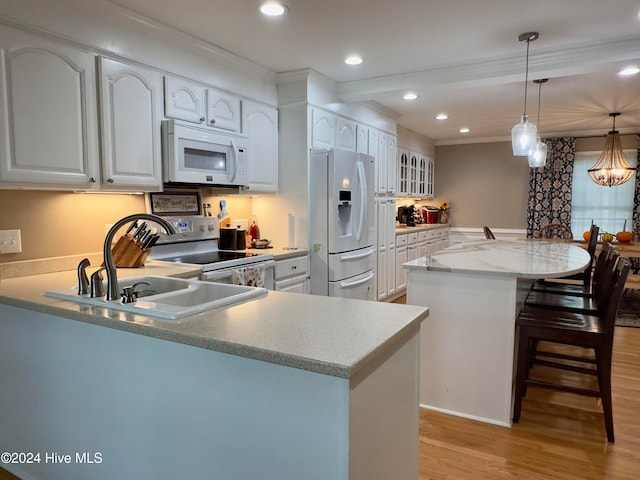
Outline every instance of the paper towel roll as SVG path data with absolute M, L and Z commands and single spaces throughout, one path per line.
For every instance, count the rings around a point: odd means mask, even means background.
M 292 214 L 288 214 L 288 248 L 292 249 L 295 248 L 295 216 Z

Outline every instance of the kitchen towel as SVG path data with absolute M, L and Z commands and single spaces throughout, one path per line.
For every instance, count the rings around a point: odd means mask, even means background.
M 233 270 L 232 278 L 233 284 L 258 287 L 264 287 L 265 279 L 265 267 L 261 265 L 251 266 L 238 268 Z

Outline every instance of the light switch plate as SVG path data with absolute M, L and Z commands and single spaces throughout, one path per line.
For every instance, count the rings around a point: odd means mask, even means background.
M 18 230 L 0 230 L 0 254 L 13 253 L 22 253 L 21 236 L 21 232 L 18 228 Z

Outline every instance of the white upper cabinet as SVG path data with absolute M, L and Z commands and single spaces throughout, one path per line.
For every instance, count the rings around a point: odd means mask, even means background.
M 165 76 L 165 113 L 166 117 L 176 119 L 183 120 L 198 124 L 204 124 L 206 119 L 206 88 L 199 84 L 178 78 L 169 76 Z
M 397 151 L 398 158 L 396 171 L 397 173 L 397 196 L 407 196 L 419 198 L 432 198 L 434 194 L 434 160 L 424 154 L 407 150 L 400 147 Z
M 3 187 L 66 188 L 89 188 L 97 182 L 98 164 L 97 117 L 96 109 L 94 56 L 89 53 L 4 26 L 0 30 L 0 182 Z
M 336 127 L 337 118 L 335 115 L 325 111 L 313 108 L 312 113 L 312 148 L 324 148 L 329 149 L 335 147 Z
M 101 114 L 102 153 L 103 178 L 102 188 L 111 189 L 141 188 L 145 190 L 158 190 L 162 188 L 160 124 L 162 105 L 162 75 L 158 72 L 140 67 L 129 65 L 101 57 L 99 67 Z
M 336 147 L 347 150 L 356 151 L 357 141 L 357 127 L 356 122 L 339 117 L 336 119 Z
M 369 154 L 369 129 L 362 125 L 358 124 L 356 127 L 356 151 L 360 153 Z
M 249 186 L 250 192 L 276 192 L 278 188 L 278 113 L 277 108 L 246 100 L 243 103 L 243 117 L 244 133 L 248 136 L 249 144 L 248 150 Z
M 211 127 L 218 128 L 234 132 L 240 132 L 241 126 L 241 101 L 239 97 L 212 89 L 207 89 L 207 125 Z

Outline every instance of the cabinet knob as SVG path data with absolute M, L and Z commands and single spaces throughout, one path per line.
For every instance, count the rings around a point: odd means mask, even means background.
M 206 120 L 205 119 L 204 117 L 200 117 L 200 123 L 202 123 Z
M 215 124 L 216 122 L 216 120 L 215 119 L 211 119 L 210 122 L 211 124 Z
M 114 182 L 114 180 L 110 178 L 107 180 L 107 183 L 113 184 Z
M 89 180 L 90 183 L 96 183 L 96 181 L 94 177 L 91 177 Z

